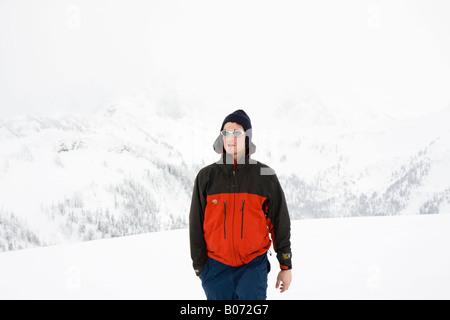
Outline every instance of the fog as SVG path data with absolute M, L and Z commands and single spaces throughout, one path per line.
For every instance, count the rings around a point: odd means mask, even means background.
M 0 8 L 0 118 L 9 118 L 24 114 L 43 115 L 64 112 L 90 113 L 120 98 L 143 88 L 155 93 L 162 90 L 183 94 L 204 107 L 233 109 L 244 106 L 260 106 L 262 111 L 276 106 L 281 97 L 304 87 L 314 93 L 330 108 L 372 108 L 396 117 L 423 115 L 448 106 L 450 102 L 450 24 L 449 19 L 450 3 L 444 0 L 420 1 L 331 0 L 311 1 L 189 1 L 49 0 L 1 0 Z

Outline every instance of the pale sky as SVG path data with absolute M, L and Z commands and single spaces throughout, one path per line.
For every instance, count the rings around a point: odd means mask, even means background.
M 190 94 L 207 106 L 231 108 L 255 104 L 268 108 L 287 92 L 304 86 L 319 96 L 327 106 L 351 108 L 369 107 L 388 111 L 395 115 L 422 114 L 450 106 L 450 0 L 346 0 L 282 1 L 147 0 L 0 0 L 0 119 L 26 114 L 41 115 L 70 111 L 88 113 L 144 87 L 154 88 L 161 84 Z

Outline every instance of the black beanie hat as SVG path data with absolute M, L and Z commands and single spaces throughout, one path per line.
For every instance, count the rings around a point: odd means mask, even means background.
M 243 109 L 239 109 L 228 115 L 223 122 L 221 129 L 222 131 L 224 126 L 227 122 L 234 122 L 240 124 L 244 129 L 244 131 L 248 131 L 247 130 L 252 128 L 250 119 Z

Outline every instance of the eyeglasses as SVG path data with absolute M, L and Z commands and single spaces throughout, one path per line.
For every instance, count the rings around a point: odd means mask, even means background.
M 245 134 L 245 132 L 240 130 L 222 130 L 221 133 L 221 135 L 227 137 L 231 134 L 235 137 L 236 137 L 236 138 L 241 136 L 241 135 Z

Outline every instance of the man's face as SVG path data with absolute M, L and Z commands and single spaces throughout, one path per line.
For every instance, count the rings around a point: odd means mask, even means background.
M 235 136 L 231 134 L 227 136 L 228 137 L 223 136 L 223 142 L 225 150 L 228 154 L 232 154 L 236 155 L 239 154 L 245 150 L 245 134 L 242 135 L 238 137 L 233 137 Z M 230 131 L 236 130 L 245 131 L 243 127 L 240 125 L 234 122 L 228 122 L 224 125 L 223 130 L 232 130 Z

